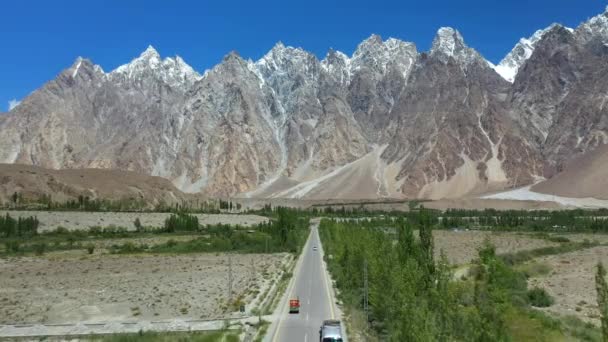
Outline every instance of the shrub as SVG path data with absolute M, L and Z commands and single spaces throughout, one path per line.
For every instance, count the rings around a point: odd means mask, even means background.
M 43 255 L 47 248 L 47 247 L 46 243 L 37 243 L 33 245 L 33 249 L 36 255 Z
M 139 218 L 136 218 L 134 222 L 134 226 L 137 232 L 139 232 L 143 231 L 143 227 Z
M 554 302 L 554 300 L 545 290 L 541 288 L 536 287 L 528 291 L 528 298 L 532 306 L 537 307 L 547 307 L 551 306 Z
M 21 246 L 19 242 L 17 241 L 10 241 L 5 243 L 6 251 L 10 253 L 19 253 L 21 250 Z
M 112 253 L 126 254 L 135 253 L 139 253 L 143 252 L 146 247 L 147 249 L 147 246 L 143 245 L 144 244 L 138 246 L 131 242 L 125 242 L 124 244 L 120 245 L 113 245 L 112 248 Z
M 555 237 L 551 237 L 547 239 L 552 242 L 562 243 L 566 243 L 571 242 L 571 240 L 565 237 L 561 236 L 553 236 Z
M 87 246 L 86 244 L 86 249 L 88 253 L 89 254 L 93 254 L 95 249 L 95 246 L 92 244 L 88 244 Z

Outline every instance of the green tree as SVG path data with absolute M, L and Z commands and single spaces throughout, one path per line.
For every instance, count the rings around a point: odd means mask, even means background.
M 134 226 L 137 232 L 139 232 L 143 231 L 143 227 L 140 221 L 139 217 L 137 217 L 134 222 Z
M 608 286 L 606 282 L 606 271 L 601 261 L 597 266 L 597 270 L 595 278 L 598 305 L 600 312 L 601 319 L 602 339 L 604 342 L 608 342 Z

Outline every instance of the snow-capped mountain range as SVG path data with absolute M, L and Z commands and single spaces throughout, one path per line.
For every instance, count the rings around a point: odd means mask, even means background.
M 608 14 L 602 13 L 573 30 L 556 23 L 521 40 L 496 67 L 467 45 L 463 36 L 453 28 L 440 28 L 429 52 L 419 52 L 413 43 L 373 35 L 361 42 L 351 56 L 331 49 L 322 60 L 302 49 L 278 43 L 258 61 L 246 60 L 232 51 L 217 65 L 201 75 L 179 57 L 162 58 L 152 46 L 132 61 L 109 72 L 83 58 L 22 101 L 10 113 L 0 116 L 0 162 L 30 164 L 51 168 L 106 168 L 136 171 L 169 179 L 181 190 L 219 196 L 330 198 L 414 197 L 427 198 L 456 197 L 526 185 L 559 172 L 570 159 L 608 141 L 608 124 L 604 93 L 608 93 L 607 67 L 603 62 L 608 55 Z

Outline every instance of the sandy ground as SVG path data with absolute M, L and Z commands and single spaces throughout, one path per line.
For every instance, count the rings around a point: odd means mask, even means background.
M 509 210 L 529 210 L 552 209 L 564 209 L 564 207 L 558 203 L 554 202 L 544 201 L 520 200 L 497 199 L 477 198 L 464 198 L 460 199 L 448 199 L 422 203 L 426 208 L 443 210 L 450 209 L 486 209 Z
M 583 208 L 604 208 L 608 207 L 608 200 L 605 200 L 588 197 L 580 198 L 576 197 L 567 197 L 541 193 L 533 191 L 531 185 L 517 189 L 488 195 L 481 197 L 485 199 L 519 200 L 549 202 L 554 202 L 566 207 Z
M 608 145 L 600 145 L 594 150 L 588 152 L 575 158 L 567 164 L 563 171 L 548 180 L 533 186 L 532 190 L 542 193 L 551 194 L 567 197 L 581 198 L 590 197 L 599 199 L 608 200 L 608 177 L 606 177 L 606 171 L 608 164 Z
M 551 233 L 552 236 L 569 238 L 568 239 L 573 242 L 586 242 L 584 241 L 592 242 L 596 242 L 602 244 L 608 244 L 608 234 L 604 234 L 582 233 Z
M 597 306 L 595 283 L 596 264 L 601 261 L 604 265 L 608 265 L 608 247 L 602 246 L 559 255 L 548 256 L 536 259 L 537 262 L 545 263 L 553 269 L 549 275 L 529 279 L 529 287 L 539 286 L 546 289 L 555 299 L 555 304 L 543 310 L 561 315 L 575 315 L 585 321 L 599 325 L 599 312 Z
M 21 217 L 36 216 L 40 222 L 39 232 L 54 230 L 61 226 L 71 230 L 86 229 L 96 226 L 103 227 L 107 227 L 113 225 L 126 228 L 129 230 L 135 230 L 133 223 L 137 217 L 145 227 L 159 227 L 163 226 L 165 219 L 171 215 L 168 213 L 142 213 L 120 212 L 69 212 L 55 211 L 51 212 L 45 211 L 0 211 L 0 215 L 5 215 L 8 213 L 13 217 Z M 205 214 L 196 214 L 201 225 L 222 223 L 227 224 L 246 226 L 268 221 L 265 217 L 254 215 Z
M 77 199 L 79 195 L 88 196 L 92 198 L 100 198 L 116 200 L 129 198 L 143 201 L 151 208 L 161 202 L 169 204 L 180 203 L 184 201 L 195 201 L 203 197 L 199 195 L 186 194 L 179 190 L 167 179 L 147 175 L 134 172 L 104 169 L 76 169 L 52 170 L 30 165 L 10 164 L 0 164 L 0 202 L 8 203 L 12 194 L 17 191 L 26 199 L 38 199 L 43 195 L 51 196 L 54 201 L 63 202 L 69 199 Z
M 152 321 L 162 319 L 182 318 L 186 319 L 215 318 L 222 316 L 228 293 L 228 258 L 227 254 L 167 255 L 102 255 L 82 256 L 66 253 L 62 254 L 49 254 L 44 257 L 27 257 L 0 259 L 0 323 L 51 323 Z M 254 288 L 263 289 L 289 256 L 285 254 L 259 255 L 236 255 L 232 256 L 233 288 L 234 294 L 243 294 Z M 245 301 L 251 300 L 256 295 L 251 292 Z
M 558 243 L 554 243 L 546 240 L 535 238 L 516 233 L 506 232 L 495 233 L 482 231 L 458 231 L 434 230 L 433 232 L 435 247 L 435 255 L 437 259 L 440 255 L 442 249 L 451 264 L 462 264 L 470 262 L 478 256 L 478 249 L 483 245 L 486 238 L 496 247 L 497 253 L 500 254 L 560 245 Z

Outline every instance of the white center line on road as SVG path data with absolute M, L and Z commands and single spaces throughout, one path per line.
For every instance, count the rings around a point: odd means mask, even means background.
M 305 342 L 307 342 L 307 336 L 308 336 L 306 332 L 304 339 Z
M 307 313 L 306 320 L 309 321 L 309 313 Z

